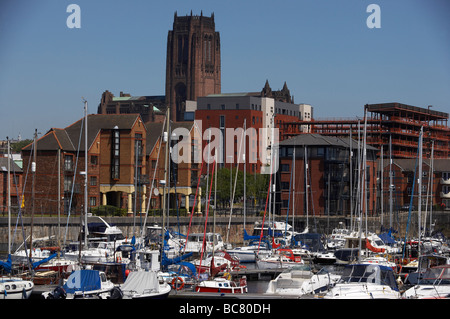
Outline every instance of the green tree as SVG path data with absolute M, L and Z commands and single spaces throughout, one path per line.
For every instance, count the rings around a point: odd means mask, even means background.
M 235 202 L 241 202 L 244 194 L 244 175 L 243 171 L 239 170 L 237 176 L 237 180 L 235 183 L 236 175 L 236 168 L 231 169 L 224 167 L 217 171 L 217 200 L 223 207 L 230 204 L 230 200 L 233 196 L 233 191 L 235 191 L 234 198 Z M 246 195 L 247 199 L 252 199 L 256 200 L 265 199 L 265 195 L 267 192 L 268 182 L 269 180 L 268 175 L 247 173 L 246 176 Z M 232 181 L 230 182 L 230 172 Z M 236 189 L 235 187 L 236 182 Z
M 20 153 L 23 147 L 24 147 L 32 143 L 34 141 L 30 139 L 26 139 L 21 141 L 13 143 L 11 145 L 12 152 L 16 153 Z

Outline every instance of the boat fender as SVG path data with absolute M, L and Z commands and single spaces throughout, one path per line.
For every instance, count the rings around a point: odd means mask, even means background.
M 177 290 L 181 290 L 184 286 L 185 283 L 184 282 L 182 278 L 180 277 L 174 277 L 171 284 L 173 289 Z M 179 284 L 178 286 L 178 282 L 181 282 L 180 286 Z

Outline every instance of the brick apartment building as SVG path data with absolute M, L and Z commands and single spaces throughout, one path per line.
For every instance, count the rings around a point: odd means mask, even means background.
M 87 149 L 88 163 L 88 202 L 89 208 L 96 207 L 100 205 L 111 205 L 126 209 L 129 214 L 133 211 L 133 197 L 135 193 L 135 166 L 141 181 L 146 179 L 146 160 L 145 153 L 147 132 L 141 118 L 138 114 L 123 114 L 121 115 L 88 115 L 88 145 Z M 42 137 L 37 140 L 36 153 L 35 194 L 35 212 L 58 212 L 58 206 L 62 212 L 77 212 L 81 212 L 84 202 L 84 177 L 80 173 L 86 170 L 85 164 L 84 119 L 83 118 L 63 129 L 52 128 Z M 30 172 L 25 189 L 25 212 L 31 212 L 32 190 L 32 176 Z M 22 149 L 23 167 L 28 167 L 33 155 L 32 149 L 33 143 Z M 145 191 L 142 197 L 142 208 L 145 203 Z
M 261 92 L 213 94 L 198 98 L 195 113 L 195 119 L 201 123 L 203 138 L 203 148 L 207 147 L 208 141 L 205 137 L 205 131 L 209 128 L 218 128 L 221 133 L 221 163 L 242 163 L 242 159 L 245 154 L 247 172 L 260 173 L 266 158 L 261 158 L 262 153 L 261 147 L 271 147 L 271 130 L 278 127 L 285 121 L 311 120 L 312 114 L 312 106 L 305 104 L 294 104 L 286 85 L 279 91 L 272 91 L 266 80 L 266 84 Z M 227 136 L 227 129 L 244 129 L 244 121 L 247 134 L 245 145 L 245 151 L 241 146 L 241 140 L 238 135 L 232 136 Z M 262 135 L 261 129 L 266 129 L 267 135 Z M 263 144 L 261 138 L 267 138 L 267 143 Z M 233 141 L 228 141 L 227 138 L 233 138 Z
M 200 212 L 201 208 L 200 198 L 202 194 L 201 187 L 197 193 L 197 190 L 201 166 L 200 154 L 201 138 L 201 132 L 194 122 L 176 122 L 171 124 L 170 129 L 171 145 L 168 162 L 167 173 L 170 184 L 168 205 L 169 209 L 184 208 L 191 211 L 194 201 L 195 194 L 197 194 L 196 206 L 196 211 Z M 148 191 L 150 203 L 150 209 L 158 209 L 162 208 L 162 197 L 164 193 L 164 184 L 160 182 L 165 180 L 165 157 L 167 144 L 163 138 L 166 127 L 164 123 L 147 123 L 148 136 L 147 141 L 147 156 L 149 180 Z M 181 157 L 177 159 L 175 154 L 177 154 Z M 183 141 L 184 138 L 188 140 Z M 177 145 L 178 149 L 174 147 Z
M 282 215 L 307 215 L 311 216 L 326 215 L 349 215 L 357 210 L 355 205 L 357 180 L 360 175 L 357 162 L 358 146 L 357 141 L 352 140 L 351 146 L 349 139 L 325 136 L 317 134 L 301 134 L 279 142 L 279 169 L 275 178 L 276 190 L 276 213 Z M 367 146 L 367 167 L 366 171 L 367 195 L 367 213 L 373 213 L 376 206 L 377 164 L 375 148 Z M 354 152 L 350 163 L 350 151 Z M 305 151 L 307 155 L 305 163 Z
M 8 211 L 8 160 L 10 167 L 10 185 L 11 207 L 13 211 L 17 211 L 18 207 L 20 204 L 20 196 L 22 189 L 22 169 L 11 159 L 7 157 L 0 157 L 0 198 L 1 212 L 2 216 L 6 215 Z
M 411 196 L 413 196 L 413 207 L 416 211 L 418 207 L 419 190 L 417 181 L 418 179 L 418 168 L 416 168 L 417 163 L 416 159 L 394 159 L 391 166 L 389 160 L 384 160 L 383 165 L 383 211 L 387 213 L 390 209 L 390 194 L 392 191 L 392 208 L 394 212 L 401 210 L 406 210 L 409 208 Z M 431 168 L 431 160 L 425 159 L 422 165 L 422 186 L 421 193 L 423 210 L 427 207 L 436 210 L 450 210 L 450 159 L 434 159 Z M 416 171 L 416 182 L 413 190 L 414 175 Z M 393 185 L 392 190 L 390 190 L 389 185 Z M 381 201 L 381 192 L 378 199 Z

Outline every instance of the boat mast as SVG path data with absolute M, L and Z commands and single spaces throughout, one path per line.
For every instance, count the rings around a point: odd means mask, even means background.
M 36 170 L 36 166 L 37 146 L 37 129 L 35 129 L 34 139 L 33 156 L 32 167 L 31 165 L 32 171 L 32 199 L 31 204 L 32 206 L 30 228 L 30 243 L 29 260 L 31 264 L 32 256 L 32 250 L 33 224 L 33 220 L 35 208 L 35 188 Z
M 353 221 L 353 180 L 352 175 L 353 177 L 352 161 L 353 155 L 352 136 L 352 128 L 350 125 L 349 142 L 349 146 L 350 144 L 349 151 L 349 165 L 350 171 L 349 169 L 350 187 L 350 225 L 352 225 Z
M 294 234 L 295 228 L 295 179 L 295 155 L 296 157 L 295 152 L 296 149 L 294 145 L 293 150 L 292 165 L 293 165 L 292 169 L 293 173 L 293 179 L 292 177 L 293 185 L 292 183 L 293 191 L 292 189 L 293 193 L 292 202 L 293 200 L 292 209 L 292 234 Z M 307 226 L 305 227 L 308 227 L 308 218 L 307 221 Z M 287 225 L 286 223 L 286 227 L 287 229 Z
M 420 252 L 421 228 L 421 220 L 422 198 L 422 168 L 423 146 L 423 125 L 420 130 L 419 141 L 419 157 L 418 170 L 419 168 L 418 177 L 418 256 L 420 256 Z
M 162 258 L 164 250 L 164 236 L 165 231 L 164 231 L 166 220 L 166 201 L 167 185 L 168 183 L 167 178 L 168 170 L 167 172 L 168 162 L 169 152 L 169 148 L 170 142 L 169 144 L 170 120 L 170 108 L 167 108 L 166 123 L 166 133 L 165 131 L 163 135 L 163 139 L 160 143 L 164 142 L 166 143 L 165 150 L 165 155 L 164 176 L 163 199 L 162 207 L 163 206 L 162 216 L 161 239 L 161 258 Z
M 384 198 L 383 194 L 384 188 L 384 171 L 383 166 L 384 162 L 383 157 L 384 156 L 383 151 L 383 145 L 381 145 L 380 164 L 380 175 L 381 180 L 380 187 L 380 196 L 381 222 L 381 228 L 383 228 L 384 222 L 384 204 L 383 202 Z
M 84 103 L 85 121 L 85 135 L 85 161 L 84 192 L 84 216 L 85 228 L 84 226 L 85 232 L 84 242 L 86 249 L 88 246 L 88 227 L 87 220 L 88 214 L 87 216 L 88 206 L 88 122 L 87 124 L 88 105 L 87 101 L 83 98 Z
M 430 186 L 430 235 L 433 230 L 432 227 L 432 222 L 433 202 L 433 184 L 434 177 L 433 179 L 434 171 L 434 140 L 432 140 L 431 157 L 430 172 L 429 176 Z
M 243 156 L 244 164 L 243 179 L 244 177 L 243 198 L 244 198 L 243 207 L 244 224 L 245 226 L 246 218 L 246 161 L 246 137 L 246 122 L 244 119 L 244 132 L 243 130 L 244 138 L 244 151 Z
M 305 144 L 304 149 L 304 154 L 305 170 L 304 174 L 305 180 L 305 193 L 306 213 L 306 230 L 308 230 L 309 226 L 309 209 L 308 190 L 309 187 L 308 182 L 308 168 L 309 170 L 308 164 L 307 147 Z M 294 151 L 295 153 L 295 149 L 294 147 Z M 329 216 L 329 211 L 328 214 Z
M 389 138 L 389 211 L 390 209 L 389 225 L 390 229 L 392 229 L 393 219 L 393 189 L 394 187 L 393 182 L 392 167 L 393 163 L 392 154 L 392 135 L 390 135 Z
M 7 164 L 7 185 L 8 183 L 7 192 L 7 196 L 8 216 L 8 257 L 11 253 L 11 238 L 10 234 L 11 224 L 11 191 L 10 186 L 11 188 L 10 173 L 11 170 L 10 163 L 11 156 L 10 151 L 10 141 L 8 137 L 7 138 L 7 146 L 8 150 L 7 151 L 8 155 Z

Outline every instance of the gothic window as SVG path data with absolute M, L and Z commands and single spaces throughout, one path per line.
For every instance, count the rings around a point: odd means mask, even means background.
M 203 47 L 204 53 L 204 62 L 208 67 L 207 66 L 207 71 L 208 71 L 210 67 L 208 66 L 212 64 L 212 36 L 210 35 L 205 35 L 204 40 L 204 49 Z

